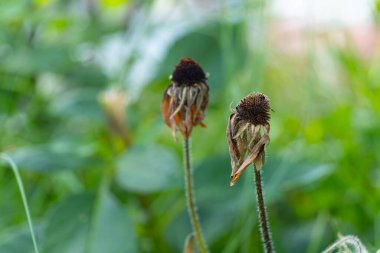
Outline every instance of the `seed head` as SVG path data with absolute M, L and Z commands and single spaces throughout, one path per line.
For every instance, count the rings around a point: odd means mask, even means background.
M 205 116 L 205 112 L 208 102 L 208 86 L 206 82 L 206 76 L 201 67 L 194 61 L 190 58 L 183 58 L 176 66 L 171 76 L 171 83 L 164 93 L 161 109 L 164 121 L 172 130 L 172 134 L 176 139 L 176 130 L 178 129 L 187 140 L 190 135 L 193 127 L 197 125 L 205 126 L 202 122 Z
M 207 78 L 204 72 L 200 66 L 193 60 L 190 58 L 182 58 L 178 64 L 176 66 L 172 74 L 171 80 L 177 84 L 179 86 L 190 86 L 196 83 L 205 82 Z
M 252 93 L 241 100 L 236 108 L 230 116 L 227 128 L 227 139 L 231 161 L 232 171 L 231 176 L 232 180 L 230 186 L 233 186 L 240 176 L 243 171 L 251 164 L 253 163 L 256 170 L 260 170 L 265 161 L 265 145 L 269 144 L 269 136 L 270 126 L 269 122 L 270 118 L 270 106 L 268 97 L 261 93 Z
M 254 93 L 242 99 L 236 108 L 236 111 L 240 119 L 249 122 L 254 125 L 265 125 L 269 123 L 270 117 L 270 109 L 269 100 L 267 96 L 261 93 Z

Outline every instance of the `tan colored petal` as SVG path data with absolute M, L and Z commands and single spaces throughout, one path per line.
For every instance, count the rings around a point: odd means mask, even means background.
M 169 96 L 165 96 L 167 97 L 163 99 L 161 106 L 162 116 L 165 123 L 170 127 L 170 105 L 172 101 L 171 97 Z
M 232 168 L 231 177 L 234 175 L 238 168 L 239 165 L 241 165 L 236 163 L 240 160 L 240 154 L 239 149 L 238 149 L 236 140 L 234 138 L 234 126 L 236 123 L 236 116 L 233 112 L 233 115 L 232 113 L 228 122 L 227 130 L 226 135 L 227 133 L 227 141 L 231 158 L 231 166 Z
M 264 145 L 263 145 L 261 150 L 260 150 L 258 155 L 254 161 L 253 160 L 254 167 L 257 171 L 261 170 L 261 169 L 265 162 L 265 154 Z
M 241 174 L 249 165 L 253 163 L 255 159 L 259 156 L 266 143 L 268 142 L 269 138 L 268 136 L 264 135 L 260 140 L 254 147 L 250 153 L 246 158 L 239 168 L 233 175 L 232 180 L 230 186 L 232 187 L 236 182 L 239 178 Z

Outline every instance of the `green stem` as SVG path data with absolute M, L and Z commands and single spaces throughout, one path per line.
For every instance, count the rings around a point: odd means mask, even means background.
M 189 140 L 190 139 L 185 139 L 184 143 L 185 167 L 185 171 L 186 193 L 186 197 L 188 209 L 189 214 L 193 228 L 194 233 L 196 238 L 201 252 L 203 253 L 207 253 L 208 251 L 202 235 L 202 230 L 199 223 L 199 219 L 196 210 L 195 197 L 194 199 L 193 191 L 192 178 L 190 161 Z
M 261 236 L 263 244 L 264 251 L 267 253 L 274 253 L 273 243 L 272 243 L 269 224 L 266 211 L 266 208 L 263 195 L 262 184 L 261 173 L 261 169 L 257 170 L 258 169 L 254 168 L 256 187 L 256 193 L 257 201 L 259 216 L 260 228 Z
M 21 178 L 16 165 L 12 159 L 7 155 L 5 154 L 1 154 L 0 157 L 1 158 L 7 162 L 11 167 L 14 173 L 19 189 L 21 194 L 22 200 L 27 218 L 27 221 L 29 226 L 30 232 L 32 239 L 35 253 L 39 253 L 39 252 L 36 241 L 31 217 L 24 189 Z

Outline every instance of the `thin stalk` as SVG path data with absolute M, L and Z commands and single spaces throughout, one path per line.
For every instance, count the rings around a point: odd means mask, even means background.
M 202 235 L 202 231 L 200 225 L 198 216 L 196 210 L 197 209 L 193 192 L 193 187 L 190 160 L 189 139 L 185 139 L 184 144 L 185 167 L 185 183 L 186 196 L 188 211 L 191 221 L 193 228 L 194 233 L 199 246 L 201 252 L 203 253 L 207 253 L 208 251 Z
M 22 182 L 20 174 L 19 174 L 17 166 L 9 156 L 5 154 L 1 154 L 0 157 L 8 163 L 12 169 L 16 179 L 21 195 L 22 200 L 24 207 L 30 232 L 32 239 L 35 253 L 39 253 L 38 247 L 36 241 L 31 217 L 27 201 L 24 188 Z
M 263 244 L 264 251 L 267 253 L 274 253 L 274 249 L 273 244 L 271 239 L 270 230 L 269 224 L 266 211 L 266 206 L 264 200 L 262 187 L 261 170 L 256 170 L 258 169 L 254 168 L 256 187 L 256 194 L 258 207 L 259 217 L 260 227 L 261 237 Z

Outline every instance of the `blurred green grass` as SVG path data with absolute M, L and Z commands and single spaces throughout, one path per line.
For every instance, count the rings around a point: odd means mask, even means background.
M 206 129 L 196 128 L 191 139 L 196 191 L 202 225 L 212 252 L 260 252 L 261 248 L 256 218 L 255 198 L 251 172 L 245 173 L 237 186 L 229 189 L 230 164 L 225 137 L 230 102 L 234 105 L 249 92 L 261 91 L 269 95 L 273 109 L 271 122 L 271 142 L 264 171 L 264 189 L 267 200 L 274 241 L 278 252 L 319 252 L 337 238 L 337 233 L 358 235 L 369 250 L 380 248 L 380 70 L 378 49 L 369 59 L 363 57 L 352 45 L 338 46 L 322 36 L 302 36 L 307 47 L 300 53 L 284 52 L 280 46 L 289 43 L 285 38 L 272 37 L 270 28 L 275 19 L 266 12 L 267 5 L 262 1 L 227 1 L 205 11 L 192 1 L 181 4 L 167 4 L 161 1 L 18 1 L 3 0 L 0 7 L 0 151 L 10 154 L 20 167 L 42 251 L 51 253 L 112 252 L 180 252 L 186 237 L 191 232 L 183 195 L 181 142 L 176 143 L 161 118 L 160 105 L 163 92 L 169 82 L 168 77 L 180 57 L 194 57 L 209 74 L 210 104 L 207 110 Z M 32 243 L 26 231 L 26 221 L 13 174 L 4 164 L 0 167 L 0 253 L 32 252 Z M 115 86 L 126 92 L 127 104 L 123 126 L 128 136 L 128 142 L 111 129 L 99 99 L 104 91 Z

